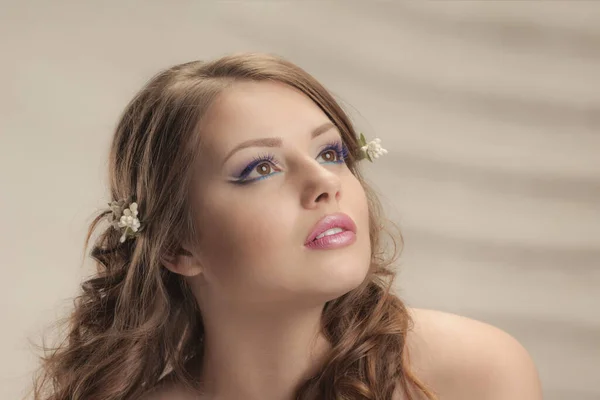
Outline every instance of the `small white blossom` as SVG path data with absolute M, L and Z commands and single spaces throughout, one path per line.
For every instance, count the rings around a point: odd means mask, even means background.
M 377 138 L 365 144 L 361 149 L 366 156 L 371 159 L 376 158 L 380 156 L 388 153 L 388 151 L 381 146 L 381 139 Z
M 118 223 L 118 228 L 125 228 L 124 232 L 120 239 L 120 242 L 124 242 L 130 229 L 133 233 L 137 232 L 140 226 L 140 222 L 137 217 L 138 213 L 137 207 L 138 207 L 137 203 L 133 202 L 128 208 L 124 209 Z

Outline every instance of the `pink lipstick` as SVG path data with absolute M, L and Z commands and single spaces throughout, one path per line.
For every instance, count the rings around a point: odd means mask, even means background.
M 347 246 L 353 243 L 356 239 L 356 226 L 353 220 L 347 215 L 343 213 L 336 213 L 325 216 L 317 222 L 312 231 L 308 236 L 306 241 L 305 246 L 311 249 L 333 249 Z

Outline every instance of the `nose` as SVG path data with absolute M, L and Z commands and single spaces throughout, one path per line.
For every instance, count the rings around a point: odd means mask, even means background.
M 302 206 L 307 209 L 314 209 L 330 203 L 339 201 L 341 194 L 341 181 L 339 175 L 320 164 L 312 166 L 307 172 L 302 192 L 301 199 Z

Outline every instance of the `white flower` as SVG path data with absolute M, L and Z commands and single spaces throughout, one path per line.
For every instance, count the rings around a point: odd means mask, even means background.
M 125 242 L 128 233 L 130 229 L 133 233 L 137 232 L 140 226 L 140 222 L 137 217 L 138 213 L 138 206 L 136 202 L 132 202 L 129 208 L 124 209 L 122 214 L 118 223 L 118 228 L 125 228 L 124 232 L 120 239 L 120 242 Z
M 377 138 L 367 143 L 361 147 L 361 151 L 371 160 L 380 156 L 388 153 L 388 151 L 381 146 L 381 139 Z

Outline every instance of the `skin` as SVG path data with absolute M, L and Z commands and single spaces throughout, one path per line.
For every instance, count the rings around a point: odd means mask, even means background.
M 334 163 L 338 153 L 325 149 L 328 144 L 340 142 L 340 135 L 317 105 L 299 91 L 276 82 L 239 82 L 223 92 L 209 110 L 199 127 L 204 142 L 195 180 L 193 196 L 200 239 L 198 243 L 183 244 L 184 252 L 164 261 L 167 268 L 186 277 L 202 312 L 205 329 L 205 356 L 201 363 L 190 364 L 190 370 L 205 381 L 204 394 L 188 393 L 168 376 L 145 400 L 180 399 L 292 399 L 295 386 L 318 367 L 322 356 L 330 348 L 318 330 L 323 304 L 357 287 L 366 277 L 370 256 L 367 201 L 362 187 L 343 162 Z M 536 372 L 528 355 L 516 341 L 497 329 L 462 317 L 422 310 L 412 310 L 416 326 L 407 339 L 413 366 L 419 377 L 444 399 L 541 399 Z M 352 218 L 357 226 L 356 241 L 347 247 L 325 250 L 308 249 L 303 244 L 316 223 L 322 216 L 341 211 Z M 269 153 L 273 158 L 254 168 L 249 179 L 268 174 L 266 178 L 241 185 L 233 182 L 252 160 Z M 264 137 L 269 141 L 233 152 L 241 144 Z M 398 391 L 394 400 L 404 398 Z M 524 389 L 513 393 L 515 386 Z
M 542 400 L 542 390 L 537 371 L 529 354 L 519 342 L 505 332 L 491 325 L 461 316 L 432 310 L 412 309 L 411 313 L 415 324 L 413 330 L 406 337 L 414 371 L 426 384 L 438 394 L 440 400 Z
M 194 187 L 198 190 L 194 194 L 200 242 L 186 246 L 189 255 L 181 255 L 167 265 L 171 270 L 186 276 L 202 311 L 207 349 L 203 367 L 207 398 L 222 399 L 282 399 L 292 396 L 293 387 L 318 365 L 320 355 L 328 348 L 318 329 L 324 304 L 357 287 L 366 278 L 370 257 L 367 202 L 362 186 L 344 163 L 329 162 L 337 159 L 337 153 L 325 146 L 341 142 L 340 134 L 321 110 L 302 93 L 279 83 L 242 82 L 225 91 L 210 108 L 200 128 L 204 143 Z M 323 216 L 342 211 L 353 219 L 357 228 L 355 243 L 347 247 L 328 250 L 307 249 L 304 245 L 315 225 Z M 267 171 L 274 172 L 266 178 L 241 185 L 232 181 L 255 158 L 270 153 L 274 159 L 258 166 L 248 178 L 259 177 Z M 264 138 L 269 139 L 268 145 L 246 147 L 231 154 L 241 143 Z

